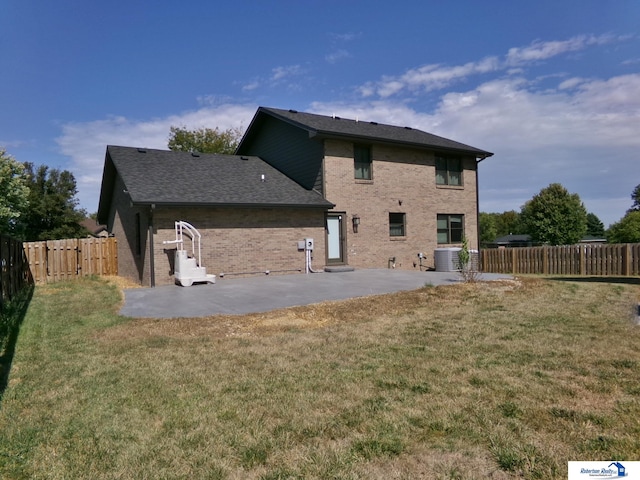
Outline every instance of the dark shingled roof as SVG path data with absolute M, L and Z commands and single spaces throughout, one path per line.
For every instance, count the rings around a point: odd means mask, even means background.
M 183 152 L 115 146 L 107 146 L 98 217 L 102 218 L 108 213 L 116 172 L 120 175 L 134 204 L 142 204 L 204 206 L 274 207 L 333 208 L 333 204 L 324 199 L 318 192 L 306 189 L 256 156 L 245 156 L 210 154 L 195 154 Z
M 257 123 L 263 115 L 269 115 L 308 131 L 310 138 L 340 138 L 359 141 L 371 141 L 409 146 L 419 148 L 427 148 L 431 150 L 471 155 L 483 159 L 494 154 L 483 150 L 413 128 L 396 126 L 366 121 L 359 121 L 337 117 L 264 107 L 259 107 L 251 124 Z M 251 125 L 247 132 L 250 137 L 252 129 Z M 242 141 L 237 151 L 242 151 Z

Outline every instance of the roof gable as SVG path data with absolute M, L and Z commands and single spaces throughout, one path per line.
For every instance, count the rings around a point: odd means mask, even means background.
M 120 175 L 133 204 L 224 206 L 251 206 L 330 208 L 334 205 L 324 199 L 319 193 L 304 188 L 256 156 L 244 156 L 194 153 L 115 146 L 107 146 L 99 209 L 100 219 L 105 217 L 110 204 L 115 175 Z
M 442 137 L 409 127 L 402 127 L 372 122 L 354 120 L 333 116 L 327 116 L 302 112 L 263 107 L 260 106 L 238 148 L 238 152 L 243 152 L 243 143 L 250 140 L 253 133 L 253 128 L 259 128 L 261 120 L 265 116 L 273 117 L 307 131 L 310 138 L 340 138 L 354 141 L 387 143 L 432 150 L 470 155 L 483 159 L 493 155 L 492 153 Z

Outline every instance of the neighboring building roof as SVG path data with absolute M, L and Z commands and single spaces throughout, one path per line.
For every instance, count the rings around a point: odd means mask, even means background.
M 581 243 L 607 243 L 607 239 L 603 237 L 598 237 L 591 235 L 586 235 L 578 242 Z
M 104 220 L 108 214 L 116 174 L 121 175 L 132 203 L 143 205 L 148 204 L 180 206 L 288 207 L 313 208 L 333 208 L 333 204 L 324 199 L 318 192 L 306 189 L 256 156 L 244 156 L 194 153 L 115 146 L 107 146 L 98 214 L 99 220 Z
M 499 237 L 494 240 L 494 243 L 499 244 L 518 243 L 522 243 L 531 242 L 532 240 L 531 236 L 527 234 L 510 234 L 503 236 Z
M 363 141 L 373 141 L 381 143 L 398 144 L 411 147 L 426 148 L 437 151 L 472 155 L 481 160 L 493 155 L 493 153 L 470 146 L 416 129 L 409 127 L 395 126 L 374 122 L 346 119 L 338 117 L 299 112 L 294 110 L 287 110 L 264 107 L 259 107 L 237 150 L 239 152 L 243 152 L 243 143 L 249 140 L 254 130 L 266 116 L 274 117 L 308 131 L 310 138 L 338 138 Z
M 79 222 L 81 226 L 85 228 L 90 233 L 94 236 L 98 236 L 102 232 L 107 231 L 107 226 L 98 224 L 97 221 L 91 218 L 86 218 L 80 222 Z

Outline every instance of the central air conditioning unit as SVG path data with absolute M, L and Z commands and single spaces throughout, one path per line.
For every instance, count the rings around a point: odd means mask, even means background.
M 448 248 L 439 248 L 435 249 L 434 254 L 435 270 L 438 272 L 447 272 L 458 271 L 460 268 L 458 254 L 462 249 L 458 247 L 452 247 Z
M 435 249 L 434 254 L 435 270 L 438 272 L 451 272 L 460 270 L 459 252 L 463 249 L 459 247 L 450 247 L 448 248 L 439 248 Z M 479 250 L 469 250 L 471 267 L 475 271 L 479 271 Z

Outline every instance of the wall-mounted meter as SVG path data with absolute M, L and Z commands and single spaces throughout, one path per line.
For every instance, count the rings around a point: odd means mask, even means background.
M 313 251 L 314 247 L 314 242 L 313 238 L 305 238 L 305 250 Z

